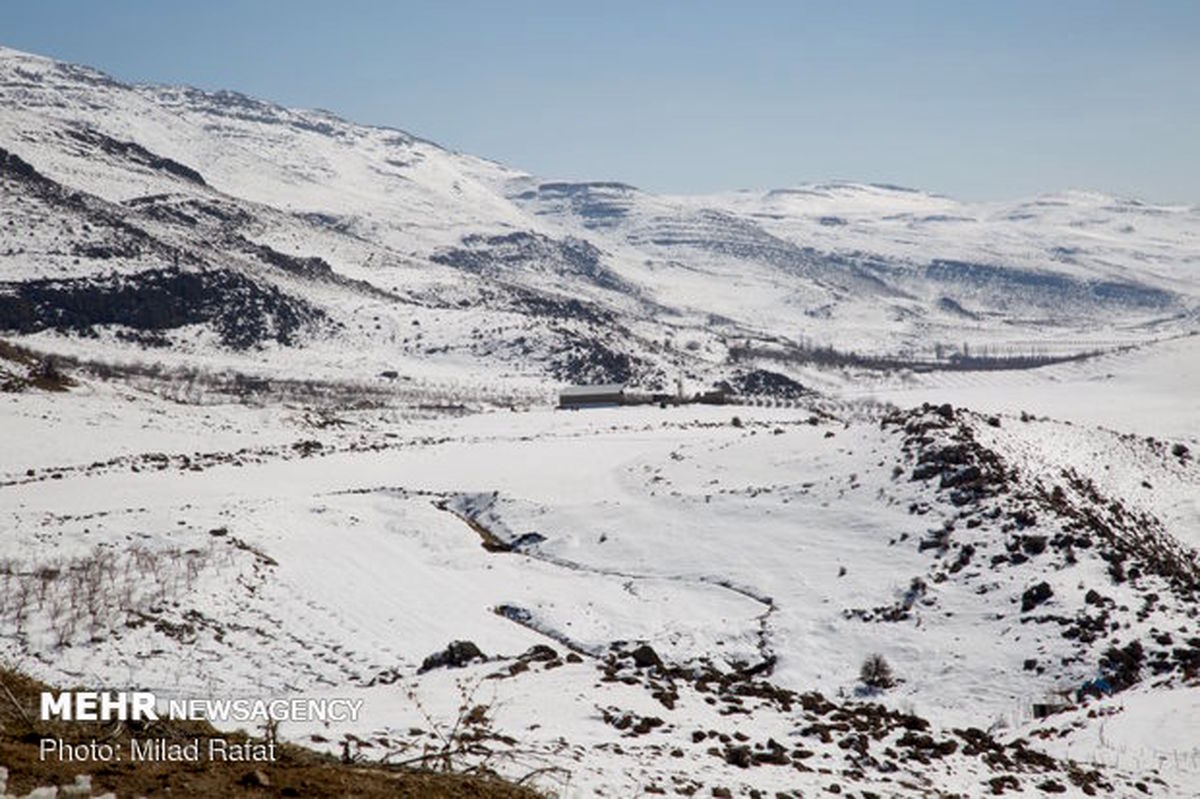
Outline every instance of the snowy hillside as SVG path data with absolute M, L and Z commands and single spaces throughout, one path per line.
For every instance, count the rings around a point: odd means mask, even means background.
M 359 696 L 367 715 L 354 725 L 280 728 L 281 736 L 363 759 L 419 762 L 453 743 L 456 767 L 485 767 L 563 796 L 761 796 L 1200 795 L 1200 423 L 1200 210 L 1071 192 L 1020 202 L 970 204 L 898 187 L 841 183 L 697 197 L 657 196 L 620 183 L 554 183 L 416 137 L 224 92 L 121 84 L 93 70 L 0 48 L 0 655 L 16 668 L 60 685 L 129 686 L 188 696 Z M 628 380 L 637 391 L 692 394 L 728 382 L 732 405 L 656 404 L 566 412 L 550 408 L 560 385 Z M 878 654 L 891 673 L 861 671 Z
M 239 368 L 252 372 L 299 368 L 327 376 L 467 369 L 494 380 L 630 379 L 651 388 L 670 385 L 679 369 L 706 383 L 731 375 L 730 352 L 740 342 L 771 342 L 793 357 L 804 344 L 921 360 L 958 354 L 1069 354 L 1173 337 L 1197 329 L 1200 299 L 1200 210 L 1071 193 L 1019 203 L 973 205 L 896 187 L 839 184 L 701 197 L 659 197 L 616 183 L 550 183 L 475 157 L 454 153 L 401 131 L 355 125 L 324 112 L 287 109 L 229 92 L 208 93 L 184 87 L 126 86 L 93 71 L 3 49 L 0 53 L 0 142 L 7 221 L 0 242 L 9 332 L 33 335 L 47 348 L 93 357 L 155 344 L 159 360 L 199 362 L 214 351 L 272 350 L 272 358 L 240 357 Z M 150 318 L 127 311 L 145 295 L 170 307 L 201 294 L 202 306 Z

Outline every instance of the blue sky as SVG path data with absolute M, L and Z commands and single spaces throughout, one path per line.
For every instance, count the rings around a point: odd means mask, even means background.
M 1067 188 L 1094 189 L 1160 201 L 1200 202 L 1200 2 L 852 2 L 500 2 L 121 2 L 40 2 L 0 3 L 0 44 L 101 68 L 122 80 L 230 88 L 290 105 L 326 108 L 353 120 L 400 127 L 448 146 L 492 158 L 549 178 L 622 180 L 651 190 L 681 192 L 773 187 L 830 179 L 888 182 L 934 190 L 965 199 L 1001 199 Z

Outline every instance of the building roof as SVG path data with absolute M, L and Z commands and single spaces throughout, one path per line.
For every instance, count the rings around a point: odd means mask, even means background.
M 607 384 L 572 386 L 560 390 L 560 398 L 566 398 L 604 396 L 619 396 L 626 388 L 626 383 L 611 383 Z

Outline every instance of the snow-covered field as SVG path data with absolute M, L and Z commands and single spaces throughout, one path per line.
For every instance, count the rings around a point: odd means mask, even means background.
M 150 688 L 164 695 L 354 697 L 365 702 L 361 720 L 332 728 L 284 724 L 281 736 L 365 759 L 416 762 L 449 746 L 457 766 L 485 765 L 563 796 L 725 795 L 1200 795 L 1200 563 L 1200 271 L 1200 212 L 1074 192 L 1017 203 L 972 205 L 895 187 L 836 184 L 705 197 L 657 197 L 620 184 L 555 184 L 397 132 L 223 93 L 117 83 L 96 72 L 0 49 L 0 658 L 52 684 Z M 552 410 L 554 392 L 565 383 L 622 380 L 645 392 L 677 389 L 692 393 L 726 380 L 734 404 Z M 890 664 L 892 685 L 868 688 L 859 671 L 871 654 Z M 1104 697 L 1077 696 L 1095 678 L 1107 683 Z M 1005 358 L 1082 356 L 1039 365 Z
M 872 744 L 873 768 L 807 729 L 819 715 L 755 697 L 736 715 L 681 677 L 672 680 L 678 699 L 668 709 L 643 682 L 601 681 L 614 642 L 649 643 L 666 664 L 731 673 L 770 660 L 769 685 L 844 702 L 874 701 L 932 722 L 935 736 L 977 726 L 1006 743 L 1046 727 L 1031 718 L 1032 704 L 1099 674 L 1098 651 L 1036 621 L 1040 611 L 1075 618 L 1093 587 L 1129 609 L 1121 641 L 1162 629 L 1195 634 L 1195 604 L 1165 602 L 1144 619 L 1133 614 L 1159 577 L 1117 584 L 1084 549 L 1070 568 L 1046 554 L 1017 567 L 988 561 L 1007 547 L 1002 516 L 968 529 L 944 493 L 917 479 L 883 408 L 860 401 L 826 401 L 816 408 L 671 408 L 477 413 L 463 418 L 403 421 L 390 410 L 340 411 L 320 428 L 302 414 L 225 405 L 190 408 L 102 385 L 93 392 L 12 395 L 0 406 L 16 447 L 3 452 L 5 546 L 10 585 L 48 568 L 67 574 L 98 558 L 109 565 L 97 594 L 72 626 L 69 578 L 52 578 L 6 640 L 6 654 L 17 666 L 60 682 L 137 684 L 169 695 L 352 695 L 365 701 L 365 718 L 353 729 L 283 729 L 284 735 L 375 740 L 370 757 L 418 755 L 431 721 L 451 726 L 464 690 L 490 709 L 496 764 L 513 776 L 552 765 L 542 784 L 568 794 L 630 795 L 651 786 L 729 786 L 733 791 L 811 789 L 837 783 L 889 793 L 932 788 L 973 794 L 1005 771 L 957 753 L 932 769 L 893 747 L 890 771 L 887 738 Z M 999 428 L 959 410 L 980 441 L 1031 479 L 1054 481 L 1061 464 L 1097 476 L 1098 491 L 1160 516 L 1173 535 L 1197 543 L 1197 469 L 1145 444 L 1100 429 L 1002 414 Z M 1133 725 L 1156 730 L 1140 738 L 1112 714 L 1099 729 L 1080 711 L 1051 719 L 1070 734 L 1046 742 L 1046 752 L 1084 762 L 1099 761 L 1119 794 L 1156 771 L 1174 796 L 1198 785 L 1195 727 L 1170 720 L 1200 710 L 1199 694 L 1168 673 L 1097 705 L 1122 707 Z M 815 752 L 812 772 L 773 764 L 739 768 L 698 729 Z M 417 674 L 423 660 L 455 640 L 471 640 L 489 661 Z M 862 697 L 857 667 L 878 651 L 902 682 L 877 696 Z M 1054 596 L 1033 614 L 1013 603 L 1038 579 L 1049 580 Z M 508 676 L 517 657 L 539 643 L 552 646 L 558 656 Z M 637 737 L 605 721 L 627 713 L 663 720 Z M 944 554 L 921 543 L 948 522 L 959 524 Z M 1012 770 L 1030 795 L 1055 774 Z M 487 551 L 471 519 L 514 550 Z M 38 423 L 69 419 L 80 435 L 56 436 Z M 946 568 L 970 544 L 976 555 L 961 571 Z M 908 608 L 894 622 L 879 619 L 879 609 Z M 1035 529 L 1050 535 L 1062 522 L 1047 518 Z M 121 435 L 86 434 L 93 424 Z M 40 459 L 28 446 L 45 440 Z

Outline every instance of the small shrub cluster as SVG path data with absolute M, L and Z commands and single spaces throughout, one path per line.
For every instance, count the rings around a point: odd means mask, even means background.
M 192 591 L 203 570 L 216 562 L 219 554 L 228 559 L 234 557 L 230 550 L 221 551 L 211 541 L 206 548 L 153 550 L 137 544 L 121 551 L 98 546 L 86 555 L 26 563 L 11 558 L 0 560 L 0 622 L 28 641 L 30 635 L 46 635 L 53 650 L 77 643 L 103 640 L 105 631 L 130 619 L 150 615 L 170 598 Z

